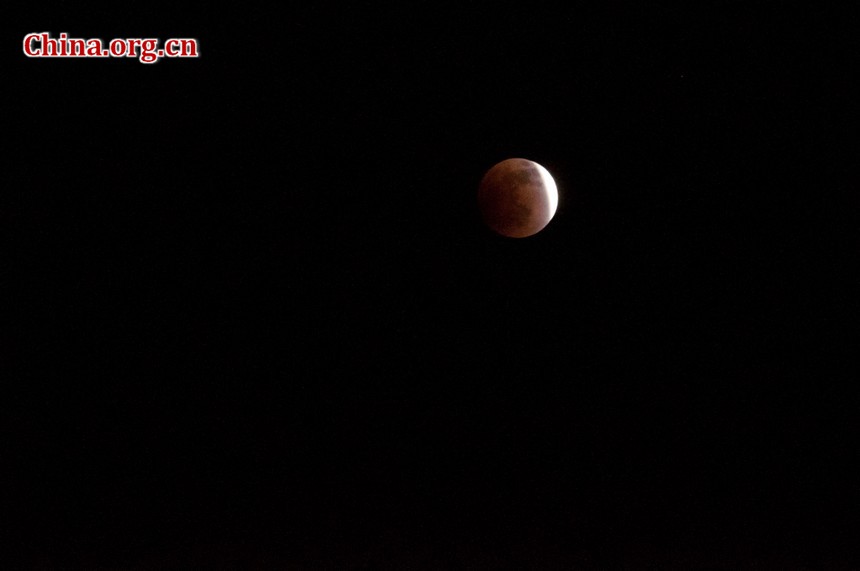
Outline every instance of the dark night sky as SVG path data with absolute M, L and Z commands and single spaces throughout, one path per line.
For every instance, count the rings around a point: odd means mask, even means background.
M 858 566 L 857 395 L 851 362 L 856 349 L 857 157 L 858 17 L 838 4 L 801 9 L 723 1 L 676 9 L 599 2 L 547 9 L 414 4 L 294 8 L 131 5 L 107 10 L 34 6 L 8 39 L 16 79 L 6 83 L 11 160 L 4 179 L 3 240 L 9 247 L 11 299 L 2 403 L 3 552 L 26 568 L 156 569 L 161 568 L 413 569 L 838 568 Z M 476 206 L 477 185 L 486 169 L 508 157 L 527 157 L 549 168 L 560 188 L 559 211 L 547 229 L 530 239 L 502 239 L 483 227 Z M 28 60 L 17 47 L 26 33 L 45 31 L 81 37 L 196 37 L 199 60 Z

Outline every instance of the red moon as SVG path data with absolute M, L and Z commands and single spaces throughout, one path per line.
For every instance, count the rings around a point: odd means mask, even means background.
M 487 172 L 481 181 L 478 192 L 478 202 L 484 222 L 494 231 L 504 236 L 518 238 L 534 235 L 543 229 L 553 217 L 556 211 L 558 200 L 558 191 L 553 178 L 545 168 L 537 163 L 523 158 L 511 158 L 498 163 Z

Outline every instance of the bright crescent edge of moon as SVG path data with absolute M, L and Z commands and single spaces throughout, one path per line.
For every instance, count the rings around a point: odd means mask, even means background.
M 559 198 L 556 184 L 553 178 L 546 168 L 534 161 L 530 161 L 537 168 L 547 192 L 550 203 L 550 207 L 549 220 L 552 220 L 556 212 Z

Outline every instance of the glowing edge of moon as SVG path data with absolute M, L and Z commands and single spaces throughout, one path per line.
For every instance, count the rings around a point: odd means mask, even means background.
M 533 161 L 532 162 L 537 168 L 547 192 L 550 203 L 550 212 L 548 221 L 552 219 L 556 212 L 559 198 L 556 184 L 550 173 L 541 165 Z

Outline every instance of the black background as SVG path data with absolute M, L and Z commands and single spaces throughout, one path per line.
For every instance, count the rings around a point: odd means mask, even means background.
M 6 44 L 14 55 L 26 33 L 49 31 L 53 37 L 197 37 L 201 56 L 143 65 L 134 59 L 28 59 L 18 50 L 3 89 L 12 96 L 3 216 L 10 290 L 2 446 L 4 553 L 25 568 L 159 569 L 182 568 L 392 569 L 835 568 L 858 566 L 857 396 L 851 362 L 856 344 L 857 166 L 857 17 L 848 3 L 806 6 L 705 1 L 683 9 L 598 2 L 551 8 L 429 4 L 278 7 L 161 6 L 136 3 L 108 9 L 33 6 Z M 561 195 L 557 216 L 544 231 L 528 239 L 503 239 L 482 226 L 474 199 L 484 171 L 509 156 L 535 159 L 554 175 Z

